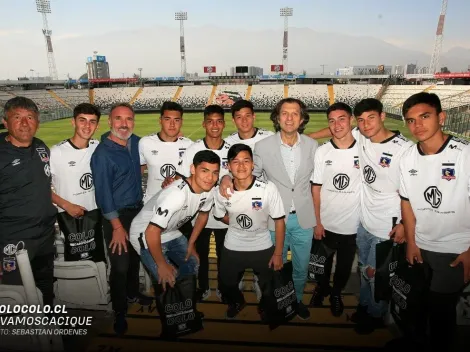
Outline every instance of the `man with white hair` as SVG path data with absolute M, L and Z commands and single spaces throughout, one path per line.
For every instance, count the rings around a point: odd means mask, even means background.
M 114 329 L 117 334 L 124 334 L 127 330 L 126 316 L 128 303 L 138 302 L 144 305 L 149 305 L 152 299 L 139 293 L 139 278 L 140 258 L 132 246 L 128 245 L 129 232 L 132 221 L 142 208 L 143 193 L 138 144 L 140 138 L 133 134 L 135 119 L 135 114 L 131 105 L 124 103 L 120 103 L 111 108 L 108 121 L 110 132 L 103 135 L 102 140 L 93 154 L 91 160 L 91 169 L 95 187 L 96 203 L 101 210 L 104 218 L 103 225 L 103 231 L 107 247 L 110 249 L 109 255 L 111 264 L 110 283 L 111 299 L 115 317 Z

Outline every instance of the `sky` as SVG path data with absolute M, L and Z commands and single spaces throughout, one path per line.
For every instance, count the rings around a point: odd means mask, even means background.
M 51 0 L 52 14 L 48 15 L 49 26 L 53 33 L 52 40 L 56 53 L 61 50 L 64 42 L 84 37 L 88 38 L 90 52 L 68 52 L 67 55 L 79 55 L 84 62 L 94 49 L 100 52 L 100 48 L 93 48 L 93 36 L 125 31 L 132 32 L 155 26 L 160 26 L 175 30 L 179 29 L 179 22 L 174 19 L 174 11 L 187 11 L 188 19 L 185 23 L 185 32 L 190 33 L 192 29 L 203 27 L 214 27 L 233 30 L 240 29 L 252 31 L 283 30 L 283 20 L 279 14 L 279 9 L 284 6 L 293 7 L 294 14 L 289 19 L 289 27 L 306 28 L 325 33 L 339 33 L 357 36 L 367 36 L 377 38 L 402 48 L 422 51 L 428 54 L 432 52 L 437 22 L 441 8 L 442 0 L 232 0 L 211 1 L 207 0 L 78 0 Z M 36 13 L 35 0 L 0 0 L 0 51 L 8 50 L 8 55 L 0 55 L 0 79 L 15 79 L 19 75 L 26 75 L 31 68 L 42 76 L 48 74 L 44 40 L 42 36 L 42 14 Z M 444 31 L 443 52 L 457 46 L 470 49 L 467 20 L 470 9 L 470 0 L 449 0 Z M 67 70 L 72 75 L 78 75 L 80 70 L 74 66 L 67 67 L 62 59 L 59 78 L 64 80 Z M 134 73 L 134 63 L 119 68 L 125 75 Z M 125 50 L 126 43 L 116 43 L 116 50 Z M 156 36 L 152 45 L 158 45 L 160 37 Z M 209 55 L 216 55 L 218 47 Z

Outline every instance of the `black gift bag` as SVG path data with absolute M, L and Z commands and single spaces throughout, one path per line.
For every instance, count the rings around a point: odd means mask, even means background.
M 399 264 L 406 262 L 406 251 L 405 244 L 395 244 L 392 239 L 376 244 L 376 261 L 375 284 L 374 297 L 376 302 L 383 300 L 388 300 L 391 298 L 392 292 L 391 280 L 395 273 Z
M 266 293 L 263 297 L 260 303 L 261 310 L 263 311 L 264 318 L 267 322 L 271 331 L 279 326 L 288 322 L 296 316 L 296 313 L 298 304 L 292 276 L 293 267 L 291 262 L 287 262 L 280 271 L 274 271 L 271 280 L 267 283 L 268 287 L 262 293 Z
M 65 212 L 61 212 L 57 216 L 59 227 L 64 236 L 64 261 L 73 261 L 90 260 L 96 262 L 106 261 L 104 248 L 102 224 L 102 215 L 100 209 L 96 209 L 91 211 L 86 211 L 83 217 L 79 218 L 75 218 Z
M 414 335 L 416 332 L 416 327 L 421 325 L 416 323 L 425 316 L 424 311 L 429 290 L 430 276 L 424 264 L 416 263 L 412 265 L 405 261 L 400 263 L 398 267 L 390 281 L 392 287 L 392 291 L 390 309 L 392 315 L 398 327 L 407 335 Z
M 315 282 L 320 283 L 324 274 L 325 269 L 325 265 L 327 261 L 330 256 L 334 255 L 334 250 L 326 246 L 322 240 L 317 240 L 313 239 L 308 269 L 308 279 Z
M 203 329 L 202 318 L 196 309 L 196 275 L 185 275 L 177 278 L 173 288 L 167 285 L 165 291 L 158 295 L 157 300 L 157 308 L 159 312 L 162 326 L 162 330 L 161 337 L 167 339 L 174 339 L 178 337 L 194 333 Z

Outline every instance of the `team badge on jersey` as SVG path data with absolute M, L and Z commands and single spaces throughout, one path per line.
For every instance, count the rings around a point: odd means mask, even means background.
M 261 210 L 262 208 L 262 203 L 261 198 L 252 198 L 252 209 L 255 210 Z
M 359 160 L 358 156 L 354 156 L 354 165 L 353 163 L 354 168 L 360 169 Z
M 4 257 L 3 260 L 3 265 L 2 265 L 4 273 L 5 272 L 10 272 L 15 271 L 17 267 L 16 264 L 16 258 L 14 257 Z
M 45 163 L 49 162 L 49 158 L 48 154 L 45 149 L 46 148 L 36 148 L 37 151 L 41 159 L 41 161 L 45 162 Z
M 456 178 L 455 175 L 455 167 L 454 169 L 455 164 L 442 164 L 443 168 L 442 169 L 442 179 L 448 180 L 449 181 Z
M 180 148 L 179 151 L 179 157 L 181 158 L 183 155 L 186 149 L 187 148 Z
M 387 153 L 383 153 L 383 154 L 380 159 L 379 164 L 380 166 L 385 167 L 390 167 L 391 159 L 392 155 Z
M 225 158 L 223 158 L 222 161 L 222 168 L 227 169 L 228 169 L 228 160 Z

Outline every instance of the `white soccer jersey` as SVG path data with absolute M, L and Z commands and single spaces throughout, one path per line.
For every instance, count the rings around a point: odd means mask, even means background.
M 182 234 L 179 230 L 180 227 L 195 217 L 199 211 L 209 211 L 213 205 L 213 191 L 199 194 L 195 193 L 190 185 L 185 180 L 181 179 L 175 181 L 169 186 L 161 191 L 150 199 L 132 222 L 130 233 L 130 242 L 138 253 L 140 253 L 141 247 L 139 240 L 141 234 L 145 233 L 149 223 L 159 227 L 164 230 L 161 235 L 161 244 L 180 237 Z M 144 235 L 142 239 L 145 248 L 148 248 Z
M 340 149 L 330 140 L 318 148 L 315 154 L 314 171 L 311 182 L 315 185 L 321 185 L 320 200 L 320 215 L 322 224 L 326 230 L 343 235 L 356 234 L 360 219 L 360 203 L 361 185 L 358 150 L 356 141 L 347 149 Z
M 69 140 L 65 140 L 53 146 L 50 150 L 51 155 L 50 160 L 50 164 L 52 180 L 52 185 L 56 194 L 67 201 L 81 206 L 90 211 L 97 208 L 95 197 L 95 191 L 90 164 L 91 157 L 99 143 L 97 140 L 91 139 L 87 148 L 79 149 Z M 59 212 L 63 212 L 63 208 L 57 207 Z
M 183 155 L 186 150 L 193 142 L 189 139 L 184 137 L 180 137 L 174 142 L 165 142 L 159 137 L 159 133 L 155 133 L 144 137 L 139 141 L 139 147 L 140 161 L 141 165 L 147 165 L 148 173 L 148 177 L 147 186 L 144 198 L 144 204 L 154 195 L 161 190 L 163 180 L 167 177 L 174 177 L 179 159 Z
M 238 191 L 235 189 L 234 193 L 228 200 L 221 196 L 218 189 L 215 190 L 214 216 L 217 218 L 223 218 L 228 212 L 229 220 L 229 227 L 225 239 L 224 245 L 228 250 L 243 251 L 257 251 L 269 248 L 273 245 L 268 227 L 268 221 L 269 217 L 276 219 L 284 219 L 285 213 L 281 197 L 277 188 L 271 181 L 265 182 L 255 178 L 248 189 L 244 191 Z
M 257 142 L 262 140 L 267 137 L 274 135 L 274 132 L 265 129 L 259 128 L 255 128 L 255 132 L 253 136 L 251 138 L 245 139 L 241 139 L 238 133 L 239 132 L 235 132 L 226 137 L 225 140 L 229 145 L 240 144 L 238 143 L 244 144 L 250 146 L 251 149 L 254 150 L 255 145 Z
M 210 150 L 219 156 L 221 161 L 220 167 L 219 180 L 225 175 L 229 173 L 228 168 L 228 163 L 227 154 L 230 147 L 228 143 L 224 141 L 221 147 L 217 150 L 213 150 L 208 147 L 204 139 L 199 140 L 195 141 L 192 145 L 188 147 L 186 151 L 180 159 L 178 164 L 177 173 L 182 176 L 186 177 L 190 177 L 190 167 L 193 162 L 194 157 L 197 152 L 204 150 Z M 220 221 L 217 221 L 213 216 L 213 211 L 211 211 L 208 222 L 206 227 L 212 229 L 224 229 L 229 226 Z M 195 222 L 195 218 L 193 219 L 193 226 Z
M 367 138 L 362 135 L 356 127 L 353 131 L 353 135 L 358 142 L 359 160 L 361 171 L 361 178 L 363 185 L 361 195 L 361 222 L 364 228 L 373 235 L 381 238 L 388 239 L 395 219 L 398 223 L 401 218 L 400 200 L 398 192 L 400 183 L 399 168 L 400 159 L 404 153 L 413 143 L 406 138 L 398 131 L 393 131 L 394 135 L 388 139 L 380 143 L 373 143 Z
M 402 158 L 400 165 L 400 174 L 401 178 L 400 193 L 402 199 L 409 200 L 416 220 L 415 236 L 418 247 L 427 250 L 435 252 L 460 254 L 470 248 L 470 200 L 469 196 L 470 180 L 470 145 L 466 141 L 450 136 L 436 155 L 424 155 L 417 145 L 409 149 Z

